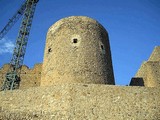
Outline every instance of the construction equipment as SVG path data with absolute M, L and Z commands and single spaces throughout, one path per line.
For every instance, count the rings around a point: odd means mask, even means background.
M 17 10 L 17 11 L 13 16 L 10 20 L 9 18 L 9 21 L 5 27 L 4 27 L 0 33 L 0 41 L 2 39 L 13 26 L 19 19 L 24 13 L 24 12 L 26 8 L 26 2 L 23 4 L 22 4 L 21 8 Z
M 21 68 L 22 66 L 25 53 L 28 40 L 31 27 L 34 14 L 36 6 L 39 0 L 26 0 L 24 4 L 22 4 L 21 8 L 20 8 L 4 28 L 1 32 L 0 35 L 0 37 L 1 39 L 14 24 L 22 14 L 23 16 L 20 28 L 18 34 L 18 36 L 16 40 L 16 44 L 13 53 L 12 58 L 11 60 L 9 69 L 5 77 L 5 79 L 2 86 L 1 90 L 12 90 L 17 89 L 19 88 L 20 80 L 20 76 Z

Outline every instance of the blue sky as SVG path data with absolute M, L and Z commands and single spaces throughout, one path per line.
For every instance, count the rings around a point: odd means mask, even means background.
M 136 73 L 143 61 L 147 60 L 155 46 L 160 45 L 160 0 L 39 0 L 39 2 L 36 9 L 28 44 L 24 61 L 24 64 L 32 68 L 35 63 L 41 63 L 43 60 L 43 56 L 45 44 L 46 34 L 49 27 L 54 23 L 60 19 L 69 16 L 77 15 L 86 16 L 90 17 L 98 21 L 105 27 L 109 34 L 112 56 L 112 60 L 113 64 L 116 83 L 118 85 L 125 85 L 129 84 L 130 80 Z M 2 67 L 4 63 L 9 63 L 12 55 L 12 51 L 18 32 L 21 20 L 19 20 L 4 38 L 0 42 L 0 67 Z M 0 31 L 6 25 L 9 20 L 24 1 L 25 0 L 0 0 Z

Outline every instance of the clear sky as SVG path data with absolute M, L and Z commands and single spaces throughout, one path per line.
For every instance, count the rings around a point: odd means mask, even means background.
M 160 45 L 160 0 L 39 0 L 38 4 L 36 8 L 35 14 L 29 39 L 25 57 L 24 64 L 32 68 L 35 63 L 42 63 L 45 44 L 46 34 L 49 27 L 57 21 L 62 18 L 69 16 L 79 15 L 82 16 L 87 16 L 97 20 L 105 27 L 109 34 L 111 50 L 112 54 L 112 59 L 114 70 L 116 84 L 121 85 L 125 85 L 129 84 L 130 80 L 136 73 L 143 61 L 147 60 L 155 46 Z M 0 40 L 0 67 L 2 67 L 4 63 L 9 63 L 12 55 L 12 51 L 18 32 L 21 20 L 19 20 L 4 38 L 5 39 Z M 6 25 L 8 21 L 13 15 L 20 7 L 24 0 L 0 0 L 0 31 Z

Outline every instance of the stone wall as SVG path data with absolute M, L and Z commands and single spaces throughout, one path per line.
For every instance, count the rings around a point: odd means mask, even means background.
M 153 51 L 148 61 L 143 62 L 140 68 L 136 74 L 136 77 L 140 77 L 143 78 L 144 82 L 144 86 L 149 87 L 160 87 L 160 46 L 157 46 Z
M 19 89 L 27 89 L 25 88 L 40 86 L 41 75 L 42 65 L 43 64 L 35 64 L 35 66 L 31 69 L 30 70 L 27 66 L 23 65 L 21 70 L 21 74 L 20 76 L 21 80 Z M 5 64 L 0 70 L 0 88 L 3 84 L 3 82 L 5 78 L 5 76 L 9 68 L 9 64 Z
M 137 85 L 135 86 L 121 86 L 105 85 L 102 83 L 109 84 L 114 84 L 114 78 L 111 57 L 108 35 L 105 30 L 98 22 L 85 17 L 73 17 L 60 21 L 53 28 L 51 27 L 47 37 L 43 67 L 42 79 L 41 80 L 42 64 L 36 64 L 31 70 L 26 66 L 22 66 L 21 75 L 20 89 L 11 91 L 0 91 L 0 120 L 53 120 L 106 120 L 160 120 L 160 46 L 156 47 L 148 60 L 142 64 L 136 75 L 136 77 L 132 78 L 130 85 Z M 9 68 L 9 64 L 5 64 L 0 70 L 0 85 L 1 87 L 4 79 L 5 79 L 5 75 Z M 63 22 L 67 19 L 67 24 Z M 75 21 L 73 24 L 73 19 L 77 19 Z M 146 87 L 139 87 L 144 86 Z
M 31 88 L 24 90 L 5 91 L 0 92 L 0 120 L 8 119 L 19 120 L 40 120 L 38 119 L 45 120 L 63 120 L 61 119 L 68 120 L 127 120 L 125 119 L 132 120 L 160 120 L 160 99 L 159 88 L 149 87 L 131 87 L 125 86 L 123 87 L 119 86 L 91 84 L 58 84 L 48 87 L 41 87 Z
M 153 51 L 148 61 L 160 61 L 160 46 L 156 46 Z
M 88 83 L 101 84 L 115 84 L 112 63 L 110 47 L 109 40 L 107 32 L 102 25 L 95 20 L 88 17 L 82 16 L 72 16 L 60 20 L 50 27 L 47 34 L 46 44 L 45 49 L 43 65 L 41 82 L 41 86 L 45 86 L 52 85 L 58 83 L 85 83 L 90 84 Z

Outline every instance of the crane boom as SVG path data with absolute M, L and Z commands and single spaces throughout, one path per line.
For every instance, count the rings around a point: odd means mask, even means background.
M 27 44 L 30 31 L 34 14 L 37 2 L 39 1 L 37 0 L 26 0 L 25 4 L 25 8 L 23 17 L 19 31 L 18 36 L 16 40 L 16 45 L 14 49 L 14 50 L 10 64 L 10 66 L 9 70 L 6 75 L 5 78 L 2 88 L 2 90 L 10 90 L 17 89 L 19 87 L 20 81 L 20 76 L 21 66 L 22 66 L 25 53 Z
M 20 9 L 18 9 L 16 13 L 15 13 L 11 19 L 9 19 L 9 21 L 5 27 L 4 27 L 0 33 L 0 41 L 2 39 L 13 26 L 19 19 L 24 13 L 24 11 L 26 8 L 26 2 L 25 2 L 21 5 Z

